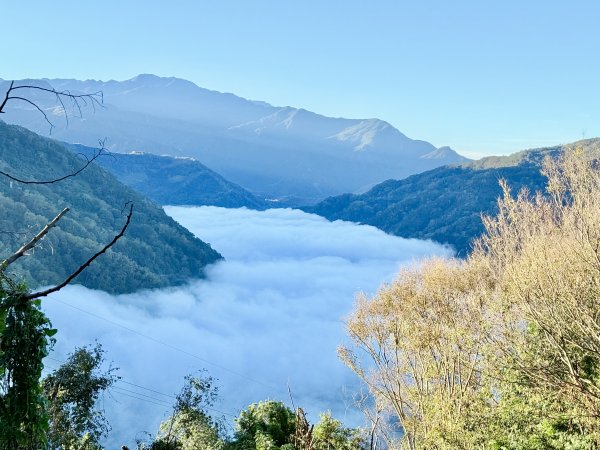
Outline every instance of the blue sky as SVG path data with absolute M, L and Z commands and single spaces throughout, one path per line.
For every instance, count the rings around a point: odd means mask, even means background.
M 26 2 L 2 2 L 3 44 L 0 68 L 0 78 L 47 77 L 110 79 L 124 80 L 143 72 L 185 78 L 201 86 L 283 106 L 303 107 L 326 115 L 359 118 L 378 117 L 391 123 L 410 137 L 429 141 L 438 146 L 449 145 L 468 156 L 507 153 L 525 148 L 569 142 L 586 137 L 600 136 L 600 91 L 599 86 L 600 2 L 591 1 L 496 1 L 310 0 L 296 1 L 276 0 L 162 1 L 104 0 L 100 2 L 30 0 Z

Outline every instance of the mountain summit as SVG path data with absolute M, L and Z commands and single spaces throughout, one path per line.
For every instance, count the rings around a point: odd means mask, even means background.
M 124 81 L 108 81 L 57 79 L 27 81 L 77 93 L 104 92 L 105 109 L 84 108 L 82 119 L 73 110 L 68 127 L 56 114 L 57 107 L 52 96 L 35 98 L 57 125 L 52 136 L 68 142 L 94 146 L 99 138 L 106 136 L 108 148 L 113 151 L 127 153 L 132 151 L 192 157 L 234 182 L 262 197 L 282 199 L 290 204 L 313 203 L 328 196 L 348 192 L 361 192 L 386 179 L 398 179 L 445 164 L 465 162 L 467 160 L 446 146 L 438 149 L 428 142 L 410 139 L 388 123 L 378 119 L 350 119 L 326 117 L 306 110 L 290 107 L 280 107 L 202 88 L 189 81 L 176 78 L 164 78 L 146 74 Z M 30 104 L 13 102 L 11 113 L 7 118 L 41 134 L 49 135 L 49 127 Z M 0 81 L 0 90 L 8 86 L 7 82 Z

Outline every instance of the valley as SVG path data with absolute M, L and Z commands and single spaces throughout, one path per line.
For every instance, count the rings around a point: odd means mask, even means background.
M 353 375 L 336 356 L 336 347 L 345 340 L 343 320 L 353 307 L 355 292 L 374 293 L 382 282 L 391 280 L 400 267 L 423 257 L 449 255 L 448 250 L 434 243 L 390 236 L 375 228 L 338 221 L 330 222 L 320 217 L 289 209 L 258 211 L 209 207 L 165 207 L 168 215 L 222 252 L 225 259 L 210 266 L 205 280 L 192 280 L 184 286 L 115 296 L 73 285 L 54 295 L 43 305 L 59 331 L 57 345 L 47 365 L 55 368 L 75 346 L 81 346 L 98 339 L 108 351 L 110 360 L 124 380 L 165 394 L 174 395 L 184 375 L 203 367 L 217 379 L 221 394 L 216 409 L 223 412 L 229 423 L 246 405 L 269 398 L 287 398 L 289 386 L 297 404 L 305 408 L 311 421 L 317 420 L 319 412 L 328 410 L 352 426 L 362 425 L 362 418 L 353 405 L 352 393 L 357 386 Z M 131 443 L 138 432 L 155 430 L 170 402 L 170 398 L 147 390 L 117 383 L 118 388 L 103 403 L 113 427 L 110 444 Z
M 20 262 L 0 271 L 0 300 L 28 300 L 19 292 L 57 284 L 116 233 L 129 204 L 136 208 L 125 237 L 71 283 L 34 307 L 57 327 L 44 331 L 54 349 L 39 351 L 41 378 L 56 374 L 74 351 L 99 341 L 108 356 L 103 369 L 120 368 L 102 403 L 112 431 L 102 436 L 101 446 L 152 449 L 165 439 L 164 420 L 168 418 L 181 381 L 189 374 L 208 374 L 220 391 L 217 403 L 208 402 L 196 412 L 222 449 L 259 449 L 260 432 L 250 448 L 239 434 L 244 415 L 267 399 L 290 399 L 297 428 L 305 411 L 308 423 L 317 424 L 326 410 L 363 437 L 347 449 L 364 449 L 367 427 L 392 442 L 419 428 L 420 422 L 407 420 L 396 404 L 386 406 L 387 423 L 372 425 L 373 399 L 416 394 L 435 407 L 448 405 L 416 388 L 422 375 L 438 390 L 443 370 L 452 396 L 454 384 L 463 386 L 463 336 L 468 344 L 468 370 L 477 371 L 473 388 L 469 377 L 460 395 L 491 398 L 479 365 L 498 363 L 481 349 L 491 327 L 512 327 L 511 319 L 492 324 L 500 295 L 492 291 L 508 281 L 488 268 L 504 263 L 512 271 L 511 252 L 529 251 L 519 240 L 537 242 L 540 223 L 552 230 L 553 240 L 595 235 L 587 210 L 593 203 L 600 138 L 472 161 L 450 149 L 411 139 L 380 119 L 329 118 L 300 108 L 280 107 L 204 89 L 182 79 L 141 75 L 127 81 L 27 80 L 35 86 L 87 95 L 101 88 L 107 102 L 85 118 L 35 93 L 30 103 L 6 110 L 9 123 L 0 122 L 0 206 L 3 210 L 0 249 L 2 259 L 28 240 L 64 206 L 72 210 Z M 497 441 L 503 440 L 506 402 L 489 408 Z M 18 306 L 0 306 L 8 331 Z M 486 425 L 468 426 L 475 439 L 487 439 Z M 104 148 L 92 142 L 102 129 L 112 133 Z M 446 418 L 432 418 L 421 412 L 421 419 L 445 426 Z M 503 181 L 518 198 L 502 198 Z M 280 437 L 286 450 L 296 438 L 290 434 Z M 69 117 L 68 126 L 53 125 L 57 118 Z M 570 192 L 584 197 L 584 203 L 571 202 Z M 471 244 L 483 234 L 479 248 Z M 578 430 L 564 432 L 579 439 Z M 443 358 L 456 358 L 450 367 Z M 503 385 L 507 398 L 514 393 Z

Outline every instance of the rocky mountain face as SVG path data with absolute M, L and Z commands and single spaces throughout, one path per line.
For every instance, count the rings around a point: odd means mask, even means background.
M 70 117 L 68 127 L 62 115 L 63 109 L 52 96 L 37 91 L 32 99 L 42 107 L 54 125 L 51 136 L 68 142 L 96 146 L 99 138 L 107 138 L 106 145 L 111 151 L 128 153 L 132 151 L 194 158 L 231 181 L 259 196 L 291 205 L 314 203 L 328 196 L 349 192 L 363 192 L 378 183 L 390 178 L 398 179 L 446 164 L 467 161 L 447 146 L 438 149 L 429 143 L 408 138 L 388 123 L 377 119 L 362 120 L 325 117 L 303 109 L 275 106 L 201 88 L 186 80 L 141 75 L 127 81 L 21 80 L 18 84 L 30 84 L 78 93 L 103 92 L 104 107 L 92 110 L 91 104 L 81 105 L 82 111 L 70 104 L 64 105 Z M 14 101 L 5 119 L 46 135 L 50 134 L 50 127 L 29 103 Z M 8 82 L 0 82 L 0 91 L 8 87 Z

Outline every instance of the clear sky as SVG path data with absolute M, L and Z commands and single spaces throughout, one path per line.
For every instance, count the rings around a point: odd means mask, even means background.
M 358 118 L 376 117 L 386 120 L 410 137 L 429 141 L 438 146 L 448 145 L 469 156 L 506 153 L 526 148 L 574 141 L 586 137 L 600 136 L 600 1 L 514 0 L 492 1 L 428 0 L 171 0 L 109 0 L 95 1 L 69 0 L 12 2 L 0 1 L 2 23 L 0 79 L 32 78 L 127 79 L 141 73 L 187 78 L 200 86 L 282 106 L 302 107 L 325 115 Z

